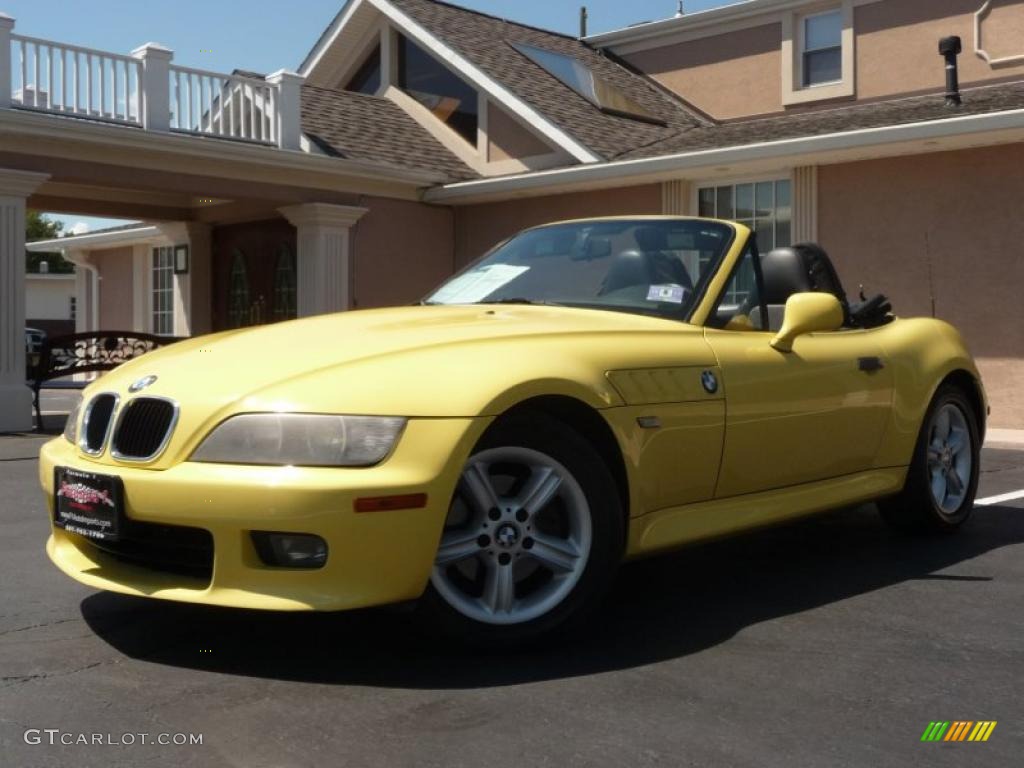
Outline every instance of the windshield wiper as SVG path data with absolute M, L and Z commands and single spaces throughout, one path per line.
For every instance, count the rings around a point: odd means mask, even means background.
M 537 301 L 522 297 L 512 297 L 508 298 L 489 300 L 483 300 L 474 303 L 479 305 L 488 304 L 502 304 L 525 305 L 534 305 L 557 306 L 557 303 L 548 301 Z

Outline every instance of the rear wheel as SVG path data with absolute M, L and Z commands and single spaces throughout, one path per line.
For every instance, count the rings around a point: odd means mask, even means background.
M 433 627 L 473 642 L 500 645 L 528 641 L 583 615 L 601 599 L 622 554 L 623 521 L 617 488 L 603 460 L 589 444 L 565 424 L 539 415 L 499 423 L 483 440 L 466 463 L 449 510 L 429 586 L 421 604 Z
M 883 518 L 894 527 L 905 530 L 950 532 L 958 528 L 970 517 L 977 488 L 980 458 L 979 428 L 974 410 L 961 389 L 953 385 L 944 385 L 935 395 L 922 426 L 904 489 L 901 494 L 878 503 Z

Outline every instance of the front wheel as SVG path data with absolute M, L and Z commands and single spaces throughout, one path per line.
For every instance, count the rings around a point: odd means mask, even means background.
M 903 530 L 951 532 L 959 528 L 969 517 L 972 511 L 977 488 L 980 460 L 979 426 L 974 410 L 961 389 L 952 385 L 943 385 L 935 395 L 924 420 L 904 489 L 900 494 L 878 504 L 884 519 L 893 526 Z
M 464 467 L 443 530 L 429 586 L 420 606 L 435 628 L 475 643 L 503 645 L 531 640 L 586 613 L 602 596 L 621 557 L 624 526 L 617 488 L 603 460 L 588 443 L 566 425 L 539 415 L 500 422 L 486 435 Z

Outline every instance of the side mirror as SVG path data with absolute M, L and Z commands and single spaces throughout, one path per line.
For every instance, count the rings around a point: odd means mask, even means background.
M 782 326 L 780 330 L 770 343 L 773 348 L 781 352 L 791 352 L 794 340 L 800 335 L 816 332 L 834 331 L 842 327 L 844 316 L 841 304 L 834 295 L 826 293 L 806 292 L 792 295 L 786 302 Z

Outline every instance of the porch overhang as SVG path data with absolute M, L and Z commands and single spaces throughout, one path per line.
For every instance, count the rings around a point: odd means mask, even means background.
M 514 199 L 680 180 L 696 180 L 716 176 L 753 175 L 773 172 L 783 168 L 808 165 L 825 165 L 915 154 L 923 154 L 1024 141 L 1024 109 L 1011 110 L 912 123 L 686 152 L 655 157 L 603 163 L 442 185 L 427 190 L 423 197 L 426 202 L 451 205 L 469 205 Z
M 50 210 L 169 220 L 210 220 L 210 205 L 201 201 L 248 199 L 263 199 L 273 208 L 312 200 L 345 203 L 363 194 L 418 201 L 422 188 L 443 182 L 440 175 L 379 164 L 216 138 L 145 131 L 137 128 L 14 109 L 0 110 L 0 167 L 48 174 L 51 179 L 37 190 L 29 205 Z M 121 190 L 120 200 L 114 190 Z

